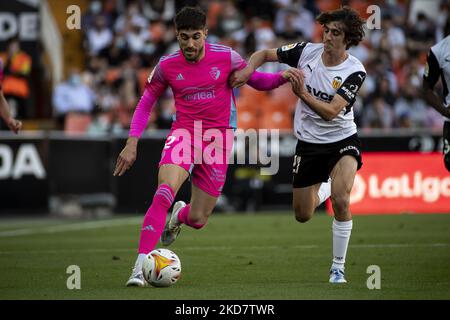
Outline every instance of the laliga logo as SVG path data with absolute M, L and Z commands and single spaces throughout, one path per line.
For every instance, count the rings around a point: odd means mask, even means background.
M 412 175 L 402 174 L 399 176 L 387 177 L 381 180 L 377 174 L 371 174 L 368 178 L 366 182 L 362 176 L 358 174 L 356 175 L 350 198 L 350 203 L 353 204 L 362 201 L 366 195 L 366 189 L 368 192 L 368 196 L 373 199 L 386 198 L 384 199 L 416 198 L 420 198 L 424 201 L 430 203 L 436 202 L 441 197 L 450 197 L 450 177 L 441 178 L 434 176 L 424 177 L 421 171 L 415 171 Z

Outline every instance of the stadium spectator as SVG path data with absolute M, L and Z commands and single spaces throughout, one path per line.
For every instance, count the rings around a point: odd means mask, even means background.
M 8 128 L 9 129 L 16 133 L 21 129 L 22 125 L 21 121 L 20 121 L 16 119 L 11 115 L 10 108 L 3 94 L 2 86 L 3 76 L 3 63 L 1 59 L 0 60 L 0 129 Z
M 143 10 L 144 16 L 152 22 L 157 21 L 161 21 L 170 25 L 175 14 L 175 0 L 153 0 L 151 1 L 145 1 L 143 5 Z
M 423 128 L 429 126 L 432 122 L 430 118 L 430 114 L 428 110 L 427 106 L 424 100 L 419 99 L 419 93 L 420 91 L 418 87 L 410 85 L 405 85 L 402 90 L 402 93 L 399 98 L 394 105 L 394 109 L 395 115 L 397 119 L 403 118 L 403 122 L 407 118 L 411 128 Z
M 146 45 L 151 41 L 151 36 L 150 32 L 147 28 L 147 24 L 142 24 L 140 18 L 134 16 L 129 23 L 125 36 L 127 46 L 132 53 L 142 53 L 146 49 Z
M 86 33 L 90 30 L 95 28 L 97 17 L 100 16 L 104 17 L 107 27 L 110 28 L 112 27 L 112 22 L 114 18 L 112 14 L 109 13 L 104 10 L 102 2 L 98 0 L 95 0 L 90 3 L 88 11 L 82 16 L 81 25 L 82 30 Z
M 117 67 L 124 61 L 128 59 L 130 55 L 130 51 L 127 47 L 127 43 L 123 37 L 115 36 L 113 40 L 109 46 L 102 49 L 98 52 L 98 57 L 105 58 L 107 61 L 108 66 L 113 67 Z
M 295 0 L 291 1 L 279 0 L 275 2 L 279 8 L 276 12 L 274 27 L 277 34 L 278 35 L 286 39 L 286 34 L 297 34 L 298 36 L 306 41 L 311 41 L 312 39 L 315 28 L 315 24 L 314 17 L 310 11 L 305 8 L 302 0 Z
M 11 108 L 12 113 L 19 118 L 24 119 L 28 118 L 30 113 L 27 107 L 30 96 L 30 87 L 29 80 L 32 64 L 31 56 L 21 49 L 20 42 L 16 36 L 8 40 L 6 52 L 0 53 L 0 58 L 3 62 L 3 93 Z
M 99 52 L 110 45 L 113 39 L 113 34 L 111 30 L 107 27 L 106 23 L 106 19 L 103 15 L 99 15 L 95 17 L 94 23 L 94 27 L 87 31 L 87 42 L 88 52 L 92 55 L 98 55 Z
M 366 104 L 371 103 L 374 99 L 378 97 L 382 97 L 386 102 L 388 104 L 391 106 L 395 105 L 396 97 L 395 95 L 391 89 L 390 85 L 389 80 L 388 78 L 383 77 L 378 79 L 377 78 L 375 91 L 369 94 L 365 101 Z
M 394 116 L 393 107 L 387 103 L 387 101 L 381 96 L 376 96 L 364 109 L 364 113 L 362 125 L 363 128 L 372 128 L 389 129 L 394 127 L 395 120 Z
M 114 31 L 121 36 L 125 36 L 130 29 L 131 23 L 136 24 L 140 26 L 145 29 L 148 25 L 147 19 L 142 15 L 142 11 L 141 7 L 138 2 L 134 1 L 135 2 L 130 2 L 127 8 L 125 13 L 121 14 L 117 19 L 114 24 Z
M 217 24 L 215 32 L 216 35 L 221 38 L 228 37 L 234 32 L 242 29 L 244 25 L 244 19 L 243 15 L 239 12 L 232 1 L 228 0 L 223 3 L 221 12 L 217 15 Z
M 417 18 L 415 22 L 410 24 L 407 29 L 408 40 L 407 41 L 407 48 L 409 52 L 420 52 L 428 50 L 431 47 L 435 40 L 435 24 L 422 12 L 417 13 Z
M 437 17 L 435 21 L 436 25 L 436 41 L 438 42 L 445 38 L 446 33 L 445 29 L 446 29 L 447 22 L 450 21 L 449 15 L 450 1 L 448 0 L 446 1 L 441 1 L 440 7 L 439 10 Z
M 312 1 L 282 0 L 249 2 L 228 0 L 204 1 L 163 1 L 159 0 L 145 1 L 137 0 L 117 3 L 125 4 L 125 8 L 114 4 L 116 0 L 92 2 L 84 18 L 83 25 L 94 22 L 98 16 L 103 16 L 112 34 L 109 44 L 86 60 L 87 69 L 94 74 L 93 90 L 98 93 L 105 84 L 113 91 L 117 89 L 115 81 L 120 75 L 120 69 L 123 63 L 138 56 L 140 63 L 140 69 L 136 69 L 136 73 L 153 68 L 161 55 L 173 51 L 177 47 L 174 30 L 171 22 L 176 10 L 188 3 L 208 9 L 208 18 L 211 22 L 208 42 L 230 45 L 239 53 L 247 57 L 258 49 L 274 47 L 281 43 L 304 41 L 310 39 L 309 33 L 317 31 L 310 18 L 317 13 L 317 7 L 325 4 Z M 381 30 L 368 30 L 367 39 L 357 46 L 349 49 L 349 53 L 359 59 L 366 67 L 368 75 L 360 91 L 361 104 L 355 104 L 355 122 L 359 125 L 369 122 L 363 118 L 372 114 L 363 111 L 377 94 L 383 94 L 388 105 L 395 106 L 395 102 L 402 97 L 402 104 L 411 97 L 404 97 L 407 91 L 406 86 L 418 87 L 425 62 L 425 56 L 430 44 L 426 37 L 442 37 L 448 12 L 449 2 L 445 0 L 441 1 L 440 11 L 435 14 L 437 18 L 432 21 L 423 12 L 418 14 L 419 25 L 410 25 L 406 23 L 409 8 L 404 1 L 393 0 L 379 2 L 382 15 Z M 435 115 L 426 104 L 427 121 L 418 122 L 410 118 L 411 111 L 394 112 L 393 128 L 403 125 L 425 128 L 430 125 L 435 126 Z M 272 72 L 280 70 L 276 65 L 263 65 L 262 71 Z M 415 95 L 413 99 L 413 105 L 423 105 L 423 97 Z M 384 89 L 380 91 L 380 79 L 384 79 L 382 85 L 389 84 L 389 90 Z M 158 124 L 165 126 L 165 120 L 150 124 L 157 129 Z M 419 36 L 425 41 L 417 41 Z M 90 30 L 84 28 L 85 34 Z
M 95 94 L 91 89 L 82 82 L 80 72 L 76 69 L 72 69 L 66 82 L 64 82 L 57 85 L 54 90 L 52 99 L 56 115 L 57 123 L 60 129 L 64 129 L 66 117 L 71 113 L 75 113 L 90 114 L 95 106 Z
M 92 117 L 92 121 L 87 128 L 87 133 L 91 135 L 104 135 L 117 134 L 125 132 L 122 126 L 118 120 L 117 113 L 113 111 L 115 110 L 103 111 L 97 108 L 93 110 Z

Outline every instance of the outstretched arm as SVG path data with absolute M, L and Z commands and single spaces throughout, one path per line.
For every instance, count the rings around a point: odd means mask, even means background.
M 266 62 L 273 62 L 278 61 L 277 53 L 277 49 L 266 49 L 264 50 L 260 50 L 253 53 L 249 60 L 247 65 L 239 71 L 234 72 L 230 79 L 230 86 L 237 88 L 247 83 L 257 68 L 258 68 Z M 257 78 L 252 80 L 257 80 L 259 76 L 255 76 Z
M 287 82 L 287 78 L 284 77 L 284 72 L 274 73 L 266 73 L 254 71 L 251 75 L 247 82 L 247 84 L 254 88 L 254 89 L 262 91 L 266 91 L 271 90 L 277 88 Z

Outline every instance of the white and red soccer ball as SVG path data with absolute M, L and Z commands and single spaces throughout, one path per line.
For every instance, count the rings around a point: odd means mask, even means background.
M 179 258 L 173 251 L 166 249 L 155 249 L 148 254 L 143 263 L 143 274 L 146 281 L 153 286 L 158 287 L 168 287 L 172 285 L 177 282 L 180 277 L 181 273 L 181 263 Z

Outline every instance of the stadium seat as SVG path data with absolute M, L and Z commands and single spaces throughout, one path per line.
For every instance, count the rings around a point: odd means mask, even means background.
M 251 111 L 247 110 L 243 110 L 238 112 L 238 116 L 237 127 L 244 130 L 251 129 L 259 129 L 259 117 Z
M 92 121 L 92 118 L 90 114 L 85 114 L 73 112 L 69 113 L 68 113 L 65 119 L 64 132 L 67 134 L 76 134 L 74 135 L 86 133 L 85 132 L 87 131 L 88 127 Z
M 264 91 L 259 91 L 247 85 L 246 85 L 242 87 L 241 86 L 238 97 L 238 102 L 240 102 L 244 101 L 252 104 L 256 107 L 261 104 L 269 98 L 269 96 L 268 92 Z
M 287 130 L 292 129 L 292 124 L 293 120 L 291 114 L 287 108 L 278 108 L 274 107 L 270 109 L 264 110 L 261 117 L 260 128 L 265 129 L 276 129 Z
M 238 113 L 237 120 L 238 118 L 237 124 L 238 128 L 246 130 L 247 129 L 259 129 L 259 120 L 260 116 L 259 105 L 252 102 L 250 99 L 241 97 L 237 102 L 237 115 Z
M 272 91 L 271 92 L 271 100 L 273 104 L 274 105 L 278 107 L 283 104 L 292 114 L 295 110 L 296 105 L 299 98 L 292 92 L 292 88 L 290 84 L 286 84 Z

